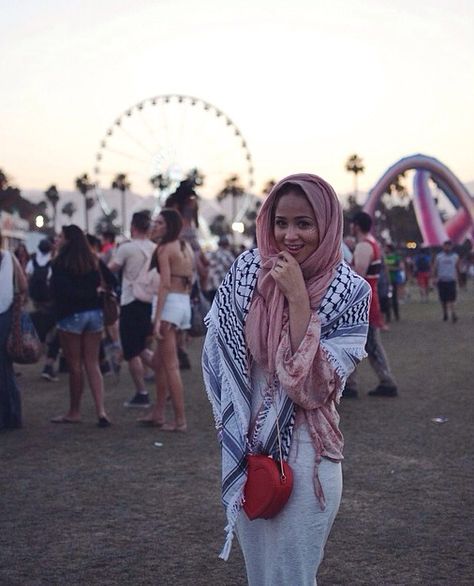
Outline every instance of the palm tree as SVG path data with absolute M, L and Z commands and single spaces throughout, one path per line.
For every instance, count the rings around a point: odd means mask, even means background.
M 57 205 L 59 201 L 59 193 L 55 185 L 51 185 L 45 192 L 45 195 L 47 200 L 53 208 L 53 232 L 56 233 L 57 208 Z
M 365 168 L 363 163 L 363 159 L 357 154 L 353 154 L 348 158 L 346 162 L 345 167 L 347 171 L 354 174 L 354 197 L 357 198 L 358 192 L 358 174 L 364 172 Z
M 389 195 L 396 195 L 402 200 L 407 198 L 409 194 L 405 184 L 404 183 L 405 177 L 405 173 L 403 172 L 396 177 L 390 184 L 387 188 L 385 193 Z
M 85 227 L 85 231 L 88 232 L 89 230 L 89 215 L 88 213 L 89 209 L 93 207 L 94 202 L 93 198 L 87 197 L 88 192 L 94 188 L 93 184 L 89 182 L 88 174 L 84 173 L 84 174 L 76 178 L 75 183 L 76 189 L 80 192 L 84 199 L 84 209 Z
M 72 216 L 76 213 L 77 209 L 77 208 L 74 202 L 70 201 L 64 204 L 61 210 L 61 212 L 69 218 L 69 222 L 71 220 Z
M 262 195 L 267 196 L 268 196 L 271 191 L 276 184 L 276 181 L 273 179 L 269 179 L 265 184 L 262 190 Z
M 244 188 L 240 185 L 240 181 L 238 175 L 234 175 L 228 178 L 225 183 L 225 187 L 218 193 L 216 198 L 220 202 L 228 197 L 232 197 L 232 214 L 231 218 L 234 222 L 236 215 L 237 199 L 243 197 L 245 193 Z
M 118 173 L 112 182 L 111 187 L 113 189 L 115 189 L 121 192 L 121 208 L 122 228 L 122 232 L 125 232 L 126 226 L 126 193 L 130 188 L 130 182 L 127 181 L 127 176 L 123 173 Z
M 8 176 L 4 173 L 2 169 L 0 169 L 0 191 L 3 191 L 8 185 L 9 181 Z

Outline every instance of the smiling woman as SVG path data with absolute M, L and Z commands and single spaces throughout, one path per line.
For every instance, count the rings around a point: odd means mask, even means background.
M 319 233 L 314 212 L 301 188 L 289 185 L 280 194 L 276 206 L 274 224 L 274 235 L 277 246 L 280 251 L 288 251 L 301 264 L 319 246 Z
M 334 190 L 321 178 L 309 173 L 286 177 L 274 187 L 262 206 L 257 219 L 258 250 L 246 252 L 236 260 L 218 291 L 207 319 L 208 328 L 203 355 L 203 375 L 215 417 L 222 448 L 222 494 L 228 519 L 227 538 L 221 557 L 227 560 L 235 529 L 244 555 L 250 585 L 313 586 L 329 532 L 338 510 L 342 488 L 341 466 L 343 443 L 336 407 L 348 376 L 365 354 L 370 291 L 368 285 L 342 261 L 342 210 Z M 251 455 L 286 461 L 293 471 L 293 490 L 283 509 L 275 515 L 256 518 L 245 503 L 246 485 L 252 486 Z

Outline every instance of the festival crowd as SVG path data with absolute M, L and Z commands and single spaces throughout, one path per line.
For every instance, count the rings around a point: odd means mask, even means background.
M 118 376 L 125 362 L 135 388 L 123 407 L 149 410 L 139 421 L 141 425 L 156 426 L 166 431 L 186 431 L 187 425 L 180 369 L 192 368 L 186 348 L 190 335 L 201 336 L 205 333 L 203 318 L 216 291 L 235 258 L 227 237 L 221 236 L 216 250 L 204 253 L 198 241 L 198 204 L 195 192 L 186 185 L 181 185 L 154 219 L 148 211 L 133 213 L 129 239 L 118 243 L 114 232 L 105 232 L 99 237 L 85 233 L 76 225 L 63 226 L 57 237 L 45 237 L 39 242 L 36 252 L 30 255 L 24 245 L 19 245 L 15 251 L 1 250 L 0 273 L 0 429 L 14 429 L 22 426 L 20 391 L 21 369 L 13 365 L 6 348 L 14 311 L 14 300 L 19 298 L 23 310 L 28 313 L 45 352 L 39 375 L 47 381 L 57 382 L 61 373 L 69 377 L 69 406 L 66 412 L 51 418 L 52 423 L 73 424 L 81 421 L 81 403 L 86 380 L 94 401 L 98 426 L 105 428 L 111 425 L 104 401 L 104 376 Z M 170 399 L 175 417 L 165 422 L 165 406 Z M 150 398 L 146 383 L 155 381 L 156 401 Z

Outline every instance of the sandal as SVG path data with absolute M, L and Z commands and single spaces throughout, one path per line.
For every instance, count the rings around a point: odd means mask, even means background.
M 161 427 L 162 432 L 163 431 L 174 432 L 178 432 L 185 433 L 187 430 L 187 424 L 182 424 L 178 425 L 170 423 L 164 423 Z
M 82 422 L 78 419 L 71 419 L 65 416 L 58 416 L 53 418 L 49 421 L 52 423 L 61 424 L 77 424 Z

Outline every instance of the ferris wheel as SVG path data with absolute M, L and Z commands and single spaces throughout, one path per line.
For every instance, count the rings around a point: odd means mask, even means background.
M 249 203 L 254 184 L 254 171 L 251 153 L 238 127 L 224 112 L 208 102 L 195 97 L 177 94 L 167 94 L 153 97 L 137 103 L 123 112 L 106 131 L 95 157 L 94 173 L 97 199 L 106 215 L 116 206 L 111 189 L 112 183 L 119 173 L 126 175 L 131 191 L 142 196 L 154 195 L 156 208 L 161 207 L 169 194 L 174 192 L 181 181 L 187 177 L 199 175 L 200 179 L 199 194 L 206 198 L 214 198 L 224 187 L 230 177 L 237 177 L 246 194 L 236 213 L 240 219 Z

